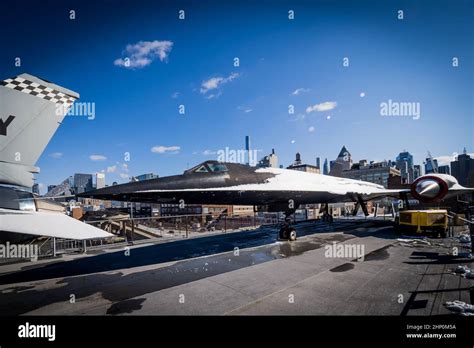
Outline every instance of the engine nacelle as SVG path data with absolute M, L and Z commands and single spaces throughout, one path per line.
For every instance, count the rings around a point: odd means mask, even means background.
M 449 189 L 453 186 L 457 184 L 457 180 L 453 177 L 449 175 L 443 174 L 428 174 L 430 175 L 425 175 L 418 178 L 411 184 L 411 193 L 412 197 L 422 202 L 437 202 L 442 200 L 448 193 Z

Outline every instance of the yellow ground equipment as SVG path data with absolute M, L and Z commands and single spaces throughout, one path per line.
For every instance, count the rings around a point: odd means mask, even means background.
M 399 217 L 397 226 L 397 231 L 401 233 L 410 232 L 419 234 L 425 232 L 429 232 L 435 236 L 435 237 L 439 235 L 444 238 L 448 229 L 448 214 L 447 210 L 406 210 L 399 212 Z

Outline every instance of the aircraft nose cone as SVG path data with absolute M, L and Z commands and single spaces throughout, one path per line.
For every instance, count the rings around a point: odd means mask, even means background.
M 416 192 L 421 196 L 429 198 L 433 198 L 437 196 L 439 194 L 440 190 L 440 186 L 436 181 L 432 180 L 425 180 L 427 181 L 422 181 L 416 185 Z

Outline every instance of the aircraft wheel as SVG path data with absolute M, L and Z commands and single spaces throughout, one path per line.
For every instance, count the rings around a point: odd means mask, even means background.
M 290 241 L 295 241 L 297 236 L 296 231 L 293 227 L 292 230 L 291 228 L 289 232 L 288 239 Z
M 446 238 L 447 236 L 447 230 L 443 228 L 444 229 L 441 229 L 440 233 L 440 237 L 442 238 Z
M 287 228 L 284 227 L 280 229 L 279 236 L 280 239 L 284 240 L 288 239 Z

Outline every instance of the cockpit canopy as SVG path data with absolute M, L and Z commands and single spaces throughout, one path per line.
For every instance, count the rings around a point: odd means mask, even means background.
M 227 172 L 228 168 L 225 163 L 223 163 L 216 161 L 206 161 L 194 167 L 185 171 L 184 173 L 186 174 L 197 173 L 208 173 L 223 172 Z

